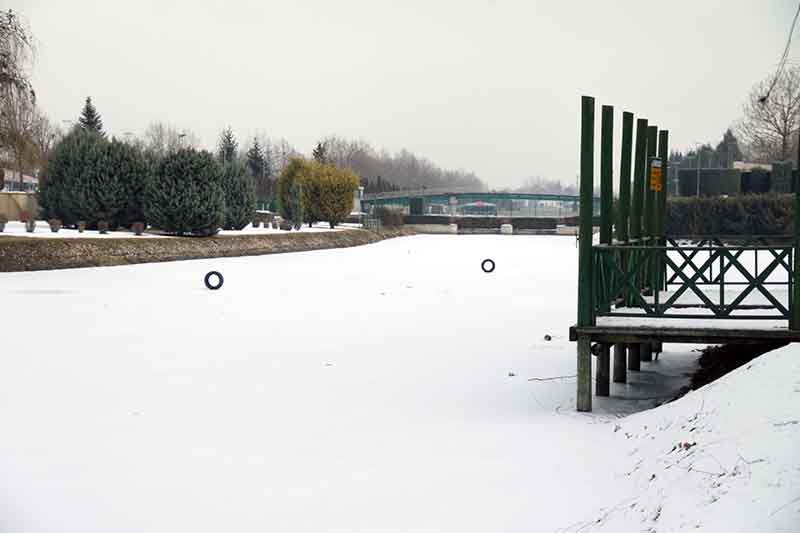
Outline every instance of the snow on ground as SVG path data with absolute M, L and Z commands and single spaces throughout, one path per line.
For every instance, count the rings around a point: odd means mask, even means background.
M 575 346 L 566 339 L 574 320 L 577 252 L 574 239 L 549 236 L 425 236 L 389 240 L 363 247 L 290 254 L 44 272 L 0 274 L 0 296 L 6 310 L 0 382 L 0 531 L 23 533 L 63 532 L 286 531 L 296 532 L 588 531 L 605 526 L 608 531 L 662 530 L 658 522 L 636 521 L 625 513 L 605 513 L 655 484 L 642 485 L 651 464 L 666 469 L 669 447 L 681 437 L 698 441 L 686 454 L 708 449 L 729 472 L 737 465 L 722 448 L 749 438 L 738 450 L 748 461 L 755 493 L 737 479 L 728 494 L 709 487 L 704 476 L 678 486 L 691 492 L 673 496 L 669 484 L 642 496 L 642 506 L 661 501 L 666 524 L 677 524 L 683 512 L 692 528 L 702 514 L 703 531 L 732 531 L 724 520 L 730 506 L 768 532 L 798 516 L 796 466 L 800 461 L 800 448 L 785 448 L 784 433 L 798 442 L 800 394 L 778 393 L 788 387 L 798 389 L 797 369 L 764 359 L 760 382 L 771 389 L 748 407 L 755 394 L 714 396 L 730 387 L 721 382 L 710 392 L 699 391 L 681 402 L 623 419 L 618 418 L 666 399 L 694 365 L 691 347 L 677 346 L 631 375 L 631 384 L 612 386 L 612 398 L 596 399 L 594 415 L 574 413 Z M 223 272 L 226 284 L 218 291 L 205 290 L 201 278 L 211 269 Z M 698 430 L 684 437 L 680 425 L 693 413 L 703 413 Z M 745 421 L 761 435 L 748 438 L 734 416 L 739 409 L 748 410 Z M 483 273 L 479 264 L 487 257 L 497 262 L 494 273 Z M 760 480 L 782 469 L 773 487 Z M 718 502 L 699 507 L 711 490 Z M 640 470 L 625 476 L 639 462 Z
M 626 491 L 614 505 L 605 509 L 590 520 L 577 523 L 566 531 L 620 532 L 625 531 L 675 531 L 690 530 L 731 532 L 800 531 L 800 346 L 791 345 L 764 355 L 721 379 L 670 404 L 626 418 L 611 429 L 619 437 L 615 450 L 628 458 L 626 467 L 615 472 L 618 482 Z
M 82 233 L 76 229 L 62 228 L 57 232 L 52 232 L 49 225 L 46 221 L 37 221 L 34 232 L 30 233 L 27 232 L 24 223 L 17 221 L 8 221 L 3 232 L 0 232 L 0 238 L 4 236 L 39 238 L 55 238 L 59 239 L 70 238 L 87 238 L 91 239 L 100 238 L 160 238 L 160 236 L 146 233 L 140 236 L 128 231 L 109 231 L 105 234 L 101 234 L 95 230 L 86 230 Z
M 0 237 L 5 236 L 42 238 L 163 238 L 164 236 L 146 232 L 139 236 L 129 231 L 110 231 L 105 234 L 101 234 L 95 230 L 85 230 L 82 234 L 76 229 L 62 228 L 57 232 L 52 232 L 47 221 L 38 221 L 34 233 L 27 233 L 24 222 L 10 221 L 6 225 L 4 231 L 0 233 Z M 288 233 L 287 231 L 263 226 L 256 228 L 249 224 L 241 230 L 223 230 L 219 231 L 220 236 Z M 298 231 L 303 232 L 317 232 L 336 231 L 361 227 L 357 224 L 342 224 L 332 231 L 326 223 L 318 223 L 311 227 L 305 225 Z

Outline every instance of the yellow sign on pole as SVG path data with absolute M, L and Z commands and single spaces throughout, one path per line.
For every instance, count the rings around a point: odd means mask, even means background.
M 650 189 L 656 192 L 661 192 L 663 187 L 662 172 L 662 163 L 661 159 L 652 159 L 650 166 Z

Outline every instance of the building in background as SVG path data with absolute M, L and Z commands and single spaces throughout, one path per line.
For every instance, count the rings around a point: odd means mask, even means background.
M 32 193 L 37 191 L 39 182 L 38 178 L 26 174 L 22 174 L 22 180 L 20 180 L 20 173 L 18 172 L 7 169 L 3 169 L 3 186 L 0 191 L 7 192 L 25 192 Z

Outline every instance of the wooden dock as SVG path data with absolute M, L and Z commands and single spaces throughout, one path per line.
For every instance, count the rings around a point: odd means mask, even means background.
M 668 134 L 641 118 L 636 121 L 635 150 L 633 139 L 633 113 L 623 113 L 618 209 L 612 221 L 613 183 L 613 107 L 602 105 L 600 174 L 600 232 L 598 244 L 592 239 L 592 193 L 594 189 L 594 98 L 582 97 L 580 185 L 579 271 L 577 324 L 569 329 L 570 340 L 577 341 L 577 410 L 592 411 L 592 365 L 595 358 L 595 394 L 608 396 L 611 381 L 625 383 L 628 371 L 639 371 L 641 362 L 651 361 L 665 343 L 722 344 L 748 344 L 770 342 L 800 342 L 800 229 L 796 223 L 794 235 L 775 236 L 665 235 Z M 800 184 L 795 181 L 795 212 L 800 214 Z

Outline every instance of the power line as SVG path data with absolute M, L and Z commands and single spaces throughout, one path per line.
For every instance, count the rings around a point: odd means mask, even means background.
M 800 6 L 799 4 L 793 20 L 782 56 L 779 62 L 777 70 L 770 86 L 765 95 L 759 98 L 759 102 L 763 104 L 768 99 L 778 80 L 779 79 L 786 64 L 796 24 L 800 15 Z

